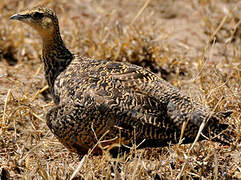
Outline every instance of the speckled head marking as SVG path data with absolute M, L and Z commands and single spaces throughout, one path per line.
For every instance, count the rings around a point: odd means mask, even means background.
M 43 39 L 49 38 L 53 37 L 53 34 L 59 31 L 58 20 L 55 13 L 50 9 L 42 7 L 36 7 L 34 8 L 25 10 L 14 15 L 9 18 L 12 20 L 18 20 L 23 22 L 29 25 L 39 32 L 39 33 Z

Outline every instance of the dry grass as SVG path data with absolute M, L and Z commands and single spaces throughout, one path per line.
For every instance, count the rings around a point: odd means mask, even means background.
M 222 111 L 230 109 L 234 111 L 232 117 L 227 120 L 233 127 L 237 137 L 234 148 L 224 147 L 210 141 L 198 142 L 190 152 L 191 145 L 177 145 L 159 149 L 134 150 L 125 158 L 112 159 L 107 155 L 97 157 L 87 156 L 83 159 L 75 154 L 70 153 L 55 139 L 46 126 L 44 118 L 45 114 L 53 105 L 49 99 L 48 91 L 44 90 L 46 83 L 44 79 L 43 70 L 40 58 L 41 50 L 41 41 L 33 30 L 22 24 L 9 22 L 8 17 L 19 10 L 35 6 L 38 1 L 18 0 L 1 0 L 0 5 L 0 135 L 0 175 L 2 179 L 10 177 L 14 179 L 69 179 L 75 171 L 75 179 L 217 179 L 241 179 L 241 147 L 240 143 L 241 129 L 241 22 L 240 16 L 241 5 L 238 1 L 220 0 L 189 0 L 177 1 L 151 0 L 142 13 L 138 15 L 146 0 L 116 0 L 112 1 L 96 0 L 68 0 L 44 0 L 46 4 L 57 12 L 60 22 L 62 34 L 67 46 L 74 52 L 91 57 L 121 61 L 127 61 L 147 67 L 184 91 L 198 101 L 210 107 L 216 107 L 215 111 Z

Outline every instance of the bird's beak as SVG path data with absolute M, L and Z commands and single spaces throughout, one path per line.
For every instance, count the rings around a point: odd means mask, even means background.
M 19 20 L 20 21 L 26 18 L 24 15 L 19 14 L 15 14 L 13 15 L 8 19 L 11 20 Z

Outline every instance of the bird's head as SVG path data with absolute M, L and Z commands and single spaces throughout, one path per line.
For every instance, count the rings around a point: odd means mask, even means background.
M 45 39 L 49 37 L 53 37 L 53 34 L 59 31 L 58 22 L 58 20 L 55 13 L 50 9 L 42 7 L 37 7 L 27 10 L 25 10 L 16 14 L 13 15 L 8 19 L 13 20 L 17 20 L 29 25 L 39 32 L 38 33 L 43 37 L 41 38 Z

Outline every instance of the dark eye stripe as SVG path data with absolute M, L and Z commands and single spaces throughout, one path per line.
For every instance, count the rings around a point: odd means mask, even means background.
M 43 13 L 36 12 L 33 14 L 33 18 L 36 19 L 41 19 L 43 17 Z

